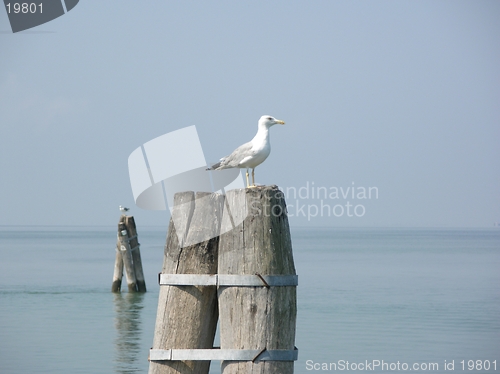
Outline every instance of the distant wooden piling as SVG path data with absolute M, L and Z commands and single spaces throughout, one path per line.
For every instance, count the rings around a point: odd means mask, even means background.
M 132 258 L 134 271 L 136 280 L 137 290 L 139 292 L 146 292 L 146 287 L 144 274 L 142 265 L 142 261 L 140 251 L 140 245 L 138 239 L 137 231 L 134 218 L 133 216 L 125 216 L 125 225 L 129 238 L 129 244 L 131 248 Z
M 130 216 L 122 215 L 118 224 L 118 228 L 117 251 L 116 255 L 112 287 L 112 292 L 120 292 L 123 274 L 124 267 L 127 280 L 128 292 L 146 292 L 146 288 L 141 259 L 140 250 L 134 218 Z
M 133 264 L 133 260 L 132 253 L 128 238 L 129 238 L 126 228 L 125 224 L 122 220 L 118 226 L 118 239 L 121 252 L 127 280 L 128 290 L 130 292 L 137 292 L 137 283 Z
M 169 226 L 165 249 L 162 274 L 217 274 L 218 236 L 210 237 L 210 232 L 218 232 L 224 196 L 217 194 L 186 192 L 175 194 L 172 216 Z M 157 317 L 154 335 L 153 349 L 209 349 L 213 347 L 218 315 L 217 308 L 216 286 L 181 286 L 167 285 L 160 288 Z M 149 374 L 179 373 L 184 374 L 208 374 L 211 361 L 150 361 Z M 184 243 L 198 243 L 192 245 L 184 246 Z
M 112 287 L 112 292 L 120 292 L 121 288 L 122 281 L 123 275 L 123 267 L 124 267 L 122 255 L 120 248 L 119 241 L 117 240 L 116 252 L 113 278 Z
M 246 200 L 248 215 L 241 224 L 220 237 L 219 248 L 218 273 L 226 274 L 295 275 L 290 233 L 285 201 L 282 192 L 275 186 L 260 188 L 230 190 L 226 196 L 226 207 L 234 207 Z M 294 350 L 296 319 L 297 308 L 296 303 L 296 286 L 274 287 L 231 287 L 219 287 L 218 294 L 219 305 L 221 349 Z M 283 374 L 293 373 L 294 361 L 222 361 L 222 374 L 252 373 Z M 238 213 L 225 209 L 223 220 L 227 220 Z

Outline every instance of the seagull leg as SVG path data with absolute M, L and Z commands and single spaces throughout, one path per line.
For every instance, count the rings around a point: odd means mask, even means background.
M 256 186 L 255 187 L 254 176 L 254 169 L 252 169 L 252 180 L 253 184 L 251 186 L 249 182 L 249 177 L 248 168 L 246 174 L 247 188 L 255 188 Z
M 248 176 L 248 170 L 247 173 L 247 188 L 256 188 L 257 186 L 255 185 L 254 174 L 254 167 L 252 170 L 252 183 L 253 181 L 252 185 L 249 185 Z

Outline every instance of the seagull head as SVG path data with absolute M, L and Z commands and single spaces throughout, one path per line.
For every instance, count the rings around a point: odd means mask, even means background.
M 259 127 L 262 126 L 268 128 L 276 124 L 279 124 L 284 125 L 285 123 L 284 121 L 280 120 L 268 115 L 263 115 L 259 120 L 258 125 L 259 123 Z

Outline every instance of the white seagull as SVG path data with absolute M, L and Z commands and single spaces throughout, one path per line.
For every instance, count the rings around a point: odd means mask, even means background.
M 269 132 L 269 128 L 276 124 L 284 125 L 285 122 L 268 115 L 263 115 L 258 122 L 258 131 L 254 138 L 249 142 L 242 145 L 235 150 L 228 156 L 221 158 L 219 162 L 205 170 L 221 170 L 229 168 L 246 168 L 246 174 L 247 188 L 255 187 L 254 172 L 256 167 L 266 160 L 270 153 L 271 149 Z M 248 169 L 252 167 L 252 186 L 249 185 L 249 176 Z
M 128 209 L 130 208 L 124 207 L 120 205 L 119 208 L 120 211 L 124 213 L 130 210 Z

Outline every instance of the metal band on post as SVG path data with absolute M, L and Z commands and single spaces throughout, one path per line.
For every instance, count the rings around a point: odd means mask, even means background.
M 164 350 L 158 349 L 150 349 L 149 361 L 180 361 L 184 360 L 195 361 L 218 360 L 225 361 L 251 361 L 255 362 L 264 361 L 296 361 L 298 358 L 298 350 L 295 346 L 294 350 L 265 350 L 225 349 L 216 348 L 212 349 L 168 349 Z
M 196 286 L 207 286 L 230 287 L 236 286 L 245 287 L 271 287 L 294 286 L 298 286 L 298 275 L 262 275 L 258 274 L 252 275 L 215 274 L 210 275 L 202 274 L 165 274 L 159 273 L 159 285 Z

